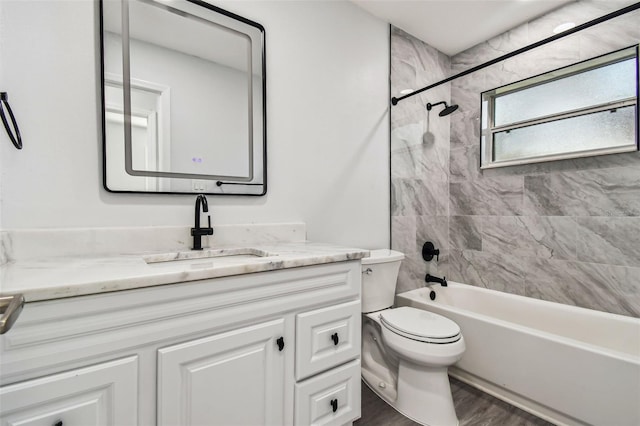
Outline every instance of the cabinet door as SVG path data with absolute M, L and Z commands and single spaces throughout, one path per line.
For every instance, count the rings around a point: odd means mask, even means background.
M 85 426 L 98 425 L 137 425 L 137 379 L 137 356 L 126 358 L 6 386 L 0 388 L 0 426 L 28 426 L 79 425 Z
M 165 348 L 158 350 L 158 425 L 282 425 L 284 417 L 285 350 L 293 350 L 292 342 L 281 341 L 284 335 L 284 318 L 227 332 Z

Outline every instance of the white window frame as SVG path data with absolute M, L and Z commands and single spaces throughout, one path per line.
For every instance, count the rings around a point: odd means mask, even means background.
M 638 90 L 638 54 L 639 46 L 636 45 L 569 66 L 482 93 L 481 98 L 481 150 L 480 168 L 485 169 L 584 157 L 599 155 L 637 151 L 639 138 L 638 133 L 638 110 L 637 106 Z M 562 112 L 499 126 L 495 126 L 494 120 L 495 110 L 495 100 L 502 96 L 552 81 L 570 77 L 591 70 L 631 58 L 636 58 L 636 95 L 625 99 Z M 635 105 L 635 145 L 630 145 L 584 150 L 561 153 L 523 157 L 516 160 L 495 161 L 494 156 L 494 135 L 500 133 L 511 130 L 585 115 Z

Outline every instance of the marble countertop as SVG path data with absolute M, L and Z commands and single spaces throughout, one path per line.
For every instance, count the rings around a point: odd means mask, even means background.
M 0 296 L 22 293 L 27 302 L 46 300 L 124 290 L 190 281 L 307 266 L 359 259 L 368 256 L 369 251 L 355 248 L 346 248 L 328 244 L 304 242 L 287 242 L 281 243 L 218 247 L 201 251 L 169 251 L 86 257 L 53 257 L 10 261 L 0 267 Z

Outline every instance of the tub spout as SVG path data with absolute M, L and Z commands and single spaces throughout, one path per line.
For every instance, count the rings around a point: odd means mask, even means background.
M 433 282 L 441 284 L 441 286 L 446 287 L 447 285 L 446 277 L 440 278 L 427 274 L 425 277 L 425 282 L 428 283 Z

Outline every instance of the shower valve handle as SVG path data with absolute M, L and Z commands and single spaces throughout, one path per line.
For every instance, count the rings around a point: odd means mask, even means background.
M 431 261 L 435 255 L 437 262 L 439 259 L 440 250 L 435 248 L 434 244 L 429 241 L 424 243 L 422 250 L 422 256 L 425 261 Z

